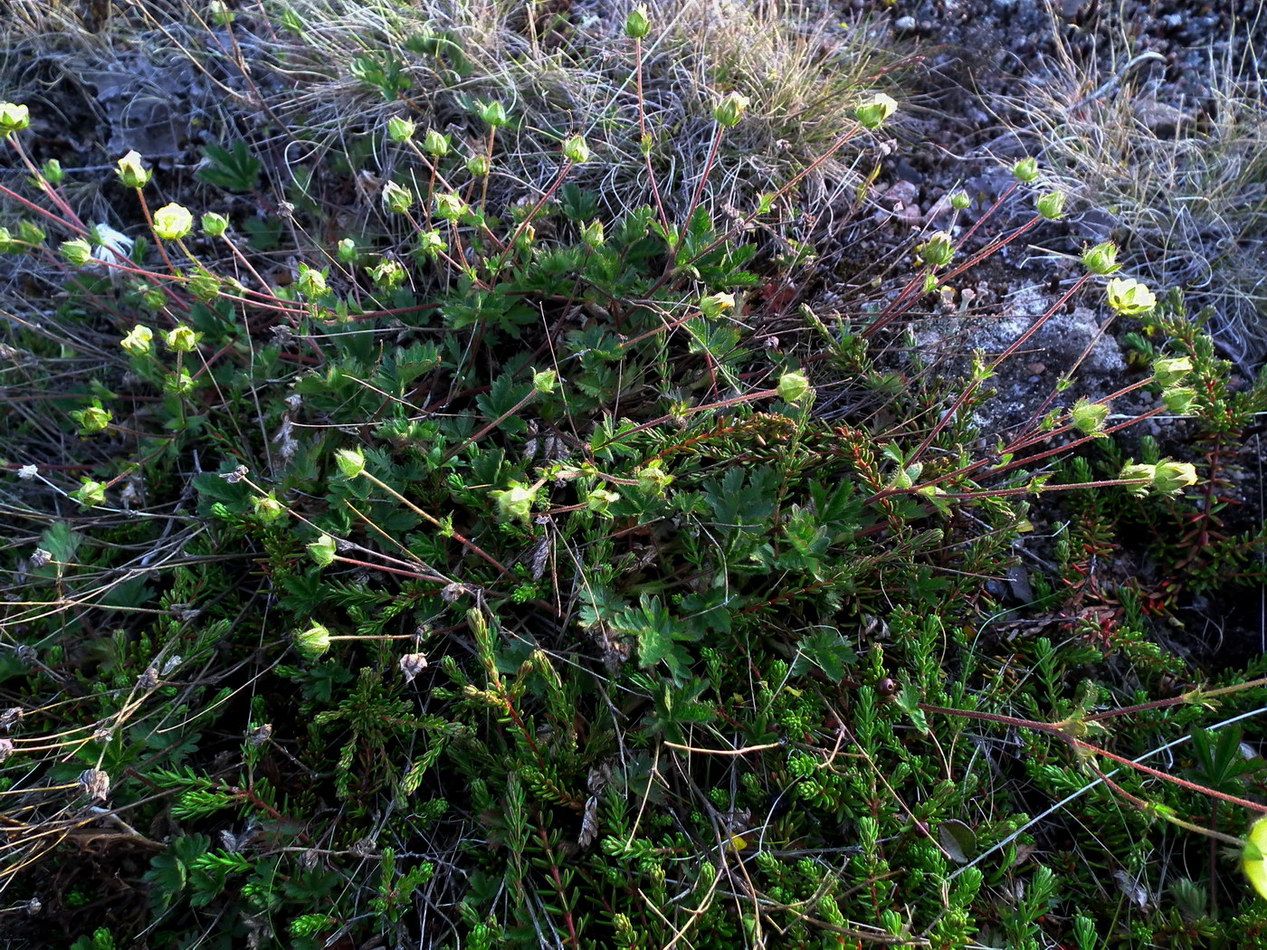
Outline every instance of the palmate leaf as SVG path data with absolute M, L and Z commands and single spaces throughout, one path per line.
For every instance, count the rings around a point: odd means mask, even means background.
M 675 619 L 657 596 L 644 595 L 640 597 L 638 606 L 622 612 L 613 619 L 612 626 L 616 631 L 636 638 L 640 665 L 645 669 L 664 662 L 676 680 L 682 681 L 688 676 L 689 656 L 681 645 L 681 641 L 698 639 L 699 634 Z

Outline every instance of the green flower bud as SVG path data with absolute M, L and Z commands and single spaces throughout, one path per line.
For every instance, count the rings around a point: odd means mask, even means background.
M 493 101 L 486 103 L 476 103 L 476 112 L 485 123 L 494 128 L 502 127 L 508 124 L 508 117 L 504 107 L 500 102 Z
M 491 168 L 491 164 L 487 156 L 483 155 L 476 155 L 467 160 L 466 165 L 467 171 L 475 178 L 485 178 L 490 172 Z
M 877 93 L 856 107 L 854 112 L 856 120 L 865 128 L 869 130 L 877 130 L 898 109 L 898 103 L 891 97 L 882 93 Z
M 71 497 L 85 507 L 90 507 L 105 504 L 105 484 L 86 478 L 82 478 L 81 487 L 70 493 Z
M 1120 471 L 1118 478 L 1125 481 L 1139 481 L 1138 484 L 1126 486 L 1132 494 L 1141 497 L 1146 494 L 1156 475 L 1156 465 L 1137 463 L 1128 463 Z
M 737 125 L 750 102 L 750 98 L 737 92 L 731 92 L 714 107 L 714 118 L 722 127 L 731 128 Z
M 141 290 L 141 297 L 144 307 L 152 311 L 157 311 L 163 309 L 167 304 L 167 296 L 162 288 L 154 285 L 144 284 Z
M 347 264 L 354 263 L 358 256 L 358 251 L 356 243 L 352 238 L 343 238 L 338 242 L 336 250 L 336 255 L 340 262 Z
M 553 370 L 545 370 L 547 371 L 534 372 L 532 383 L 533 388 L 536 393 L 543 395 L 553 393 L 557 386 L 558 378 L 557 373 Z
M 84 409 L 70 412 L 71 417 L 80 425 L 80 435 L 88 435 L 97 433 L 106 429 L 112 421 L 112 415 L 110 411 L 104 408 L 98 402 L 93 405 Z
M 610 506 L 619 501 L 621 496 L 617 493 L 600 487 L 590 490 L 586 495 L 585 502 L 588 509 L 592 512 L 602 515 L 608 515 Z
M 165 336 L 165 341 L 169 349 L 178 352 L 193 352 L 201 335 L 187 326 L 181 325 L 168 332 Z
M 64 179 L 64 171 L 60 163 L 57 159 L 48 159 L 41 168 L 41 175 L 48 184 L 54 186 L 60 185 Z
M 36 246 L 42 245 L 47 236 L 46 232 L 33 222 L 25 219 L 18 222 L 18 233 L 19 239 L 27 245 Z
M 1079 431 L 1087 435 L 1099 433 L 1102 429 L 1109 413 L 1109 407 L 1103 404 L 1093 403 L 1084 398 L 1079 399 L 1071 411 L 1071 423 Z
M 344 477 L 353 479 L 363 474 L 366 466 L 365 458 L 359 449 L 341 449 L 335 452 L 336 463 Z
M 193 216 L 186 208 L 174 203 L 170 203 L 155 212 L 153 216 L 154 231 L 157 237 L 166 240 L 179 240 L 184 238 L 192 231 L 193 223 Z
M 125 187 L 134 188 L 142 188 L 151 180 L 152 172 L 142 165 L 142 157 L 133 149 L 117 162 L 119 179 Z
M 563 142 L 562 151 L 565 158 L 573 164 L 582 164 L 590 159 L 590 150 L 584 137 L 580 135 L 572 135 Z
M 595 219 L 581 228 L 581 239 L 588 247 L 595 248 L 601 246 L 605 243 L 605 237 L 604 226 L 601 220 Z
M 206 270 L 201 268 L 190 277 L 187 286 L 190 291 L 197 299 L 207 302 L 213 300 L 219 295 L 222 285 L 220 278 Z
M 293 636 L 294 645 L 298 653 L 306 659 L 315 660 L 328 651 L 331 641 L 331 636 L 329 630 L 321 624 L 315 624 L 303 631 L 297 631 Z
M 1191 361 L 1187 356 L 1176 358 L 1158 358 L 1153 365 L 1154 380 L 1164 388 L 1169 388 L 1182 381 L 1193 368 Z
M 1176 387 L 1164 391 L 1162 395 L 1163 401 L 1170 413 L 1177 415 L 1191 415 L 1198 394 L 1195 389 L 1188 387 Z
M 1190 463 L 1179 463 L 1168 460 L 1164 460 L 1156 465 L 1153 486 L 1155 490 L 1162 494 L 1175 494 L 1196 483 L 1198 478 L 1194 465 Z
M 120 345 L 129 353 L 138 356 L 150 353 L 152 348 L 153 332 L 149 327 L 137 323 L 121 341 Z
M 30 121 L 29 110 L 26 105 L 3 101 L 0 105 L 0 133 L 7 135 L 22 131 L 29 127 Z
M 445 251 L 447 247 L 439 232 L 435 230 L 430 230 L 418 234 L 418 247 L 416 253 L 429 258 L 434 258 Z
M 425 152 L 436 157 L 441 157 L 447 154 L 449 147 L 449 142 L 448 137 L 433 129 L 428 129 L 424 137 L 422 147 Z
M 311 543 L 306 546 L 310 555 L 319 568 L 324 568 L 334 561 L 337 551 L 337 543 L 332 537 L 323 533 L 316 542 Z
M 715 319 L 725 312 L 734 309 L 736 302 L 734 295 L 730 293 L 719 293 L 702 297 L 699 302 L 700 311 L 706 318 Z
M 325 272 L 300 263 L 298 276 L 295 283 L 296 290 L 310 300 L 319 298 L 329 293 Z
M 165 384 L 172 392 L 183 395 L 192 391 L 195 387 L 195 383 L 191 375 L 186 369 L 182 368 L 168 379 Z
M 640 489 L 654 496 L 661 496 L 669 484 L 673 481 L 673 477 L 664 472 L 662 460 L 656 459 L 634 473 Z
M 15 253 L 21 249 L 19 244 L 14 239 L 8 228 L 0 227 L 0 253 Z
M 1113 242 L 1103 242 L 1092 247 L 1085 249 L 1082 256 L 1082 263 L 1091 273 L 1101 276 L 1106 276 L 1120 269 L 1121 265 L 1116 263 L 1117 247 Z
M 951 208 L 958 211 L 966 210 L 971 204 L 971 200 L 968 194 L 964 190 L 959 190 L 951 194 L 950 199 Z
M 806 376 L 798 372 L 787 372 L 780 377 L 777 387 L 777 391 L 780 398 L 789 403 L 798 403 L 808 395 L 812 395 L 813 391 Z
M 1132 279 L 1112 278 L 1107 287 L 1107 300 L 1110 307 L 1119 314 L 1130 316 L 1140 315 L 1150 311 L 1156 306 L 1156 295 L 1139 281 Z
M 489 493 L 497 505 L 499 518 L 504 521 L 520 521 L 526 524 L 531 521 L 531 508 L 535 499 L 536 491 L 517 483 L 513 483 L 508 490 L 495 490 Z
M 1019 161 L 1013 166 L 1012 171 L 1013 176 L 1020 182 L 1025 183 L 1032 183 L 1038 179 L 1039 175 L 1037 158 L 1028 157 Z
M 407 277 L 406 269 L 397 261 L 385 258 L 369 269 L 369 274 L 375 285 L 381 288 L 392 290 L 402 285 Z
M 928 294 L 935 293 L 939 287 L 939 282 L 936 276 L 931 272 L 926 274 L 924 280 L 923 293 Z
M 220 237 L 224 235 L 228 229 L 229 223 L 227 217 L 222 214 L 214 212 L 208 212 L 201 215 L 201 226 L 205 235 L 212 237 Z
M 97 504 L 105 504 L 105 485 L 91 479 L 81 479 L 83 484 L 71 492 L 71 497 L 86 508 L 90 508 Z
M 1048 220 L 1059 220 L 1062 216 L 1066 198 L 1064 192 L 1052 191 L 1041 196 L 1037 201 L 1036 205 L 1039 215 Z
M 397 143 L 403 143 L 409 141 L 416 132 L 416 126 L 414 122 L 402 117 L 393 117 L 388 120 L 387 127 L 390 140 Z
M 650 30 L 650 24 L 647 7 L 641 4 L 628 14 L 625 22 L 624 31 L 627 36 L 634 39 L 641 39 L 646 37 Z
M 466 203 L 456 193 L 439 193 L 435 195 L 434 202 L 437 216 L 443 220 L 456 221 L 467 211 Z
M 255 514 L 262 522 L 269 523 L 279 520 L 286 512 L 284 506 L 274 498 L 269 496 L 251 498 Z
M 385 208 L 392 213 L 403 214 L 409 211 L 413 204 L 414 196 L 410 190 L 394 182 L 388 181 L 385 185 L 382 192 L 382 201 Z
M 916 249 L 922 262 L 933 267 L 944 267 L 950 263 L 954 256 L 955 250 L 950 233 L 943 231 L 939 231 L 932 234 L 927 241 Z
M 76 267 L 80 267 L 92 260 L 92 247 L 86 239 L 73 239 L 62 243 L 58 249 L 64 260 Z

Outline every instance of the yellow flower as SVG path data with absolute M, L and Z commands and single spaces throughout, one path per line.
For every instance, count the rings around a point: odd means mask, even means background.
M 166 240 L 179 240 L 185 238 L 193 229 L 193 216 L 186 208 L 174 203 L 170 203 L 154 212 L 154 232 L 160 238 Z
M 1264 857 L 1267 852 L 1267 816 L 1259 818 L 1251 827 L 1246 837 L 1241 859 L 1242 866 L 1253 887 L 1262 897 L 1267 898 L 1267 867 L 1264 862 Z

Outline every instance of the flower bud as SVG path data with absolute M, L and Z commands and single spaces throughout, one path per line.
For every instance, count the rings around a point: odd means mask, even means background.
M 673 477 L 664 472 L 662 460 L 656 459 L 636 471 L 635 475 L 639 488 L 651 495 L 662 496 L 666 487 L 673 481 Z
M 734 295 L 730 293 L 719 293 L 702 297 L 699 302 L 700 311 L 706 318 L 715 319 L 725 312 L 734 309 L 736 301 Z
M 806 376 L 798 372 L 787 372 L 780 377 L 777 387 L 777 391 L 780 398 L 789 403 L 797 403 L 813 392 Z
M 507 114 L 503 105 L 497 101 L 493 101 L 486 103 L 476 103 L 476 112 L 485 123 L 494 128 L 502 127 L 508 124 Z
M 1150 311 L 1156 306 L 1156 296 L 1148 287 L 1134 279 L 1112 278 L 1107 287 L 1107 300 L 1110 307 L 1119 314 L 1130 316 L 1140 315 Z
M 157 237 L 166 240 L 181 240 L 191 232 L 193 225 L 193 218 L 191 213 L 183 207 L 174 203 L 170 203 L 155 212 L 153 216 L 154 231 Z
M 1156 465 L 1153 486 L 1155 490 L 1163 494 L 1175 494 L 1196 483 L 1198 479 L 1194 464 L 1188 463 L 1182 463 L 1165 460 Z
M 590 157 L 590 150 L 584 137 L 580 135 L 572 135 L 563 142 L 562 151 L 565 158 L 573 164 L 584 164 Z
M 1109 407 L 1103 404 L 1093 403 L 1084 398 L 1079 399 L 1071 411 L 1071 424 L 1079 431 L 1087 435 L 1099 433 L 1103 427 L 1109 413 Z
M 926 264 L 935 267 L 944 267 L 950 263 L 954 256 L 955 251 L 951 236 L 948 232 L 938 231 L 931 235 L 927 241 L 916 249 L 921 261 Z
M 404 282 L 407 275 L 404 267 L 397 261 L 385 258 L 369 269 L 369 274 L 376 286 L 391 290 L 401 286 Z
M 65 175 L 59 160 L 50 157 L 41 168 L 40 173 L 42 177 L 49 185 L 56 186 L 60 185 L 64 179 Z
M 7 135 L 27 129 L 30 123 L 29 110 L 26 105 L 3 101 L 0 105 L 0 133 Z
M 47 236 L 45 231 L 32 221 L 24 219 L 18 222 L 18 238 L 27 245 L 36 246 L 42 245 Z
M 300 263 L 298 276 L 295 283 L 296 290 L 310 300 L 324 296 L 329 292 L 325 272 Z
M 294 645 L 298 653 L 306 659 L 316 659 L 328 651 L 331 641 L 331 636 L 329 630 L 321 624 L 315 624 L 303 631 L 297 631 L 293 637 Z
M 456 221 L 464 214 L 467 209 L 465 202 L 456 193 L 439 193 L 435 195 L 434 202 L 437 216 L 443 220 Z
M 723 127 L 730 128 L 737 125 L 750 102 L 750 98 L 737 92 L 730 92 L 714 109 L 714 118 Z
M 1039 175 L 1037 158 L 1028 157 L 1019 161 L 1013 166 L 1012 171 L 1013 176 L 1020 182 L 1025 183 L 1032 183 L 1038 179 Z
M 526 524 L 531 520 L 531 508 L 535 498 L 536 492 L 520 484 L 513 483 L 508 490 L 495 490 L 489 493 L 496 503 L 500 519 L 504 521 L 520 521 Z
M 581 239 L 588 247 L 595 248 L 601 246 L 605 243 L 605 236 L 604 225 L 600 219 L 595 219 L 582 227 L 581 232 Z
M 70 493 L 70 497 L 76 500 L 81 506 L 88 507 L 104 504 L 105 500 L 105 487 L 102 483 L 83 477 L 81 487 Z
M 14 239 L 12 234 L 8 228 L 0 227 L 0 253 L 14 253 L 20 250 L 20 246 Z
M 1146 494 L 1156 475 L 1156 465 L 1137 463 L 1128 463 L 1120 471 L 1118 478 L 1125 481 L 1134 481 L 1138 484 L 1125 486 L 1133 494 L 1141 497 Z
M 208 212 L 201 215 L 201 226 L 204 233 L 210 237 L 222 237 L 226 232 L 229 225 L 228 219 L 222 214 L 215 212 Z
M 557 373 L 553 370 L 545 370 L 547 371 L 534 372 L 532 383 L 533 388 L 536 393 L 543 395 L 553 393 L 557 386 L 558 378 Z
M 968 194 L 962 190 L 958 190 L 950 195 L 950 204 L 953 209 L 959 211 L 965 210 L 970 206 L 971 200 Z
M 142 165 L 142 157 L 133 149 L 117 162 L 119 179 L 124 186 L 130 188 L 143 188 L 150 180 L 152 172 Z
M 190 293 L 198 299 L 207 302 L 213 300 L 220 294 L 222 285 L 220 278 L 205 269 L 200 268 L 190 276 L 187 285 Z
M 76 267 L 82 267 L 92 259 L 92 247 L 86 239 L 73 239 L 62 243 L 59 248 L 59 252 L 64 260 Z
M 1120 269 L 1120 265 L 1116 263 L 1117 247 L 1113 242 L 1104 242 L 1083 250 L 1082 263 L 1091 273 L 1101 276 L 1106 276 Z
M 1164 391 L 1162 395 L 1163 401 L 1169 412 L 1175 415 L 1191 415 L 1198 394 L 1195 389 L 1188 387 L 1176 387 Z
M 153 331 L 145 325 L 137 324 L 132 329 L 121 341 L 120 346 L 132 355 L 144 355 L 150 353 L 152 348 Z
M 104 430 L 109 426 L 112 420 L 112 413 L 97 403 L 92 406 L 79 410 L 70 412 L 71 417 L 80 425 L 80 435 L 94 434 Z
M 877 93 L 856 107 L 854 111 L 856 120 L 865 128 L 869 130 L 876 130 L 897 110 L 898 104 L 892 97 L 882 93 Z
M 310 556 L 319 568 L 324 568 L 334 561 L 337 550 L 337 543 L 332 537 L 323 533 L 316 542 L 311 543 L 306 546 Z
M 422 147 L 425 152 L 436 157 L 441 157 L 447 154 L 449 147 L 448 137 L 433 129 L 428 129 L 424 137 Z
M 418 247 L 416 253 L 429 258 L 434 258 L 445 251 L 447 247 L 439 232 L 435 230 L 429 230 L 418 234 Z
M 390 140 L 397 143 L 403 143 L 409 141 L 416 132 L 416 126 L 414 122 L 406 118 L 400 117 L 393 117 L 388 120 L 387 127 Z
M 338 243 L 336 249 L 336 256 L 341 263 L 350 264 L 356 261 L 358 254 L 358 250 L 355 240 L 351 238 L 343 238 Z
M 408 212 L 413 203 L 413 195 L 410 190 L 394 182 L 388 181 L 384 186 L 382 193 L 382 201 L 385 208 L 391 213 L 402 214 Z
M 466 161 L 466 170 L 475 178 L 484 178 L 489 174 L 491 167 L 488 157 L 484 155 L 475 155 Z
M 1164 388 L 1169 388 L 1182 381 L 1193 368 L 1191 361 L 1187 356 L 1175 358 L 1158 358 L 1153 365 L 1154 380 Z
M 178 352 L 190 352 L 194 351 L 201 334 L 198 334 L 188 326 L 181 325 L 168 332 L 165 336 L 165 341 L 169 349 Z
M 646 5 L 641 4 L 628 14 L 625 22 L 624 31 L 627 36 L 634 39 L 641 39 L 647 36 L 650 30 L 650 22 Z
M 599 487 L 591 490 L 586 494 L 585 502 L 589 511 L 602 515 L 607 515 L 611 505 L 619 501 L 621 496 L 615 492 Z
M 1052 191 L 1041 196 L 1037 201 L 1036 205 L 1039 215 L 1048 220 L 1059 220 L 1062 216 L 1066 198 L 1064 192 Z
M 255 514 L 262 522 L 269 523 L 276 521 L 285 514 L 285 508 L 274 498 L 269 496 L 251 498 Z
M 361 451 L 357 449 L 342 449 L 335 452 L 336 463 L 344 477 L 352 480 L 364 473 L 366 465 L 365 459 Z

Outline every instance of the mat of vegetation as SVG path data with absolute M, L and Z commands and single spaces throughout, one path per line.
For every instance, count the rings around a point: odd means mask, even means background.
M 780 6 L 358 2 L 19 4 L 0 48 L 0 572 L 0 879 L 6 947 L 119 948 L 1249 947 L 1267 945 L 1264 582 L 1259 416 L 1267 410 L 1267 384 L 1215 347 L 1218 316 L 1133 276 L 1129 254 L 1070 225 L 1097 210 L 1069 168 L 1020 157 L 976 185 L 942 187 L 937 209 L 904 217 L 894 169 L 922 127 L 903 90 L 929 80 L 881 20 L 844 24 Z M 1036 307 L 1005 339 L 943 329 L 982 315 L 965 290 L 975 282 L 1026 281 Z M 1077 324 L 1093 328 L 1060 364 L 1036 368 L 1034 342 Z M 1014 259 L 1030 247 L 1061 248 L 1041 279 Z M 1121 349 L 1121 364 L 1092 365 L 1103 339 Z

